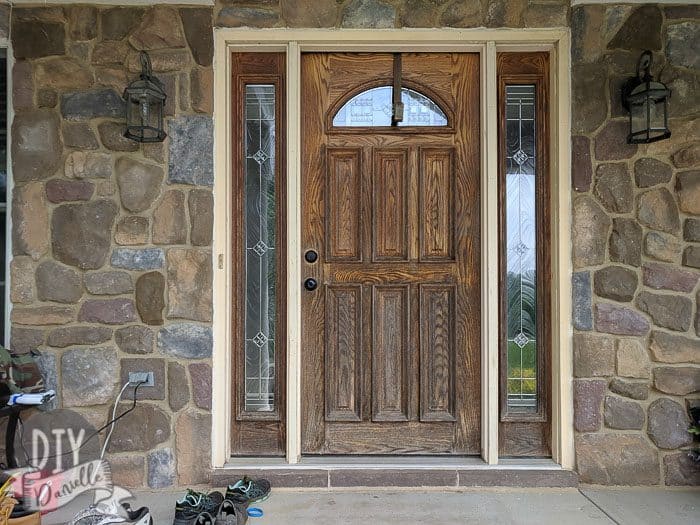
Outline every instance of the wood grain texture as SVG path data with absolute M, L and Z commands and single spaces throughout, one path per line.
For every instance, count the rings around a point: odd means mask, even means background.
M 326 203 L 327 211 L 325 219 L 326 242 L 327 252 L 326 260 L 339 262 L 362 261 L 362 233 L 360 225 L 361 214 L 360 212 L 362 179 L 361 157 L 362 153 L 361 148 L 327 148 L 326 153 L 326 164 L 327 168 L 326 179 Z
M 480 449 L 480 344 L 479 73 L 478 54 L 403 54 L 403 84 L 434 99 L 446 113 L 450 125 L 445 128 L 332 128 L 332 117 L 341 104 L 367 87 L 391 84 L 392 54 L 334 53 L 310 53 L 302 55 L 302 251 L 316 249 L 321 256 L 316 264 L 303 263 L 304 278 L 313 277 L 320 283 L 319 290 L 302 294 L 302 453 L 307 454 L 478 454 Z M 327 336 L 335 337 L 345 320 L 327 313 L 332 301 L 325 289 L 361 288 L 359 380 L 359 420 L 338 421 L 327 417 L 327 399 L 339 374 L 324 369 L 336 365 L 337 346 Z M 436 286 L 429 340 L 438 342 L 438 352 L 421 357 L 421 286 Z M 338 152 L 360 151 L 345 173 L 358 167 L 360 175 L 342 190 L 327 183 L 331 159 Z M 338 236 L 350 231 L 359 244 L 358 256 L 351 260 L 337 257 Z M 341 215 L 340 209 L 354 210 L 358 234 L 350 226 L 350 214 Z M 428 228 L 426 249 L 421 257 L 421 228 Z M 349 194 L 358 195 L 356 203 L 340 202 Z M 432 193 L 428 201 L 421 196 L 426 187 Z M 425 400 L 421 399 L 423 381 L 426 386 Z M 423 222 L 426 208 L 432 215 Z M 341 392 L 349 392 L 346 381 Z M 423 414 L 422 406 L 433 407 Z M 331 402 L 338 409 L 338 398 Z

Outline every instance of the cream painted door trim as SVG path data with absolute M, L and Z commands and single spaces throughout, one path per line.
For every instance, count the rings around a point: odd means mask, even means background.
M 553 259 L 552 300 L 553 318 L 552 417 L 553 459 L 565 469 L 574 468 L 571 340 L 572 336 L 570 227 L 571 223 L 570 148 L 570 39 L 568 29 L 407 29 L 363 30 L 237 29 L 221 28 L 214 31 L 214 204 L 215 208 L 213 249 L 214 275 L 212 465 L 215 469 L 230 465 L 231 385 L 230 326 L 231 254 L 230 189 L 231 157 L 230 52 L 235 51 L 285 51 L 287 55 L 287 236 L 288 240 L 287 283 L 287 463 L 296 464 L 301 460 L 300 391 L 301 291 L 294 283 L 302 283 L 300 256 L 301 223 L 300 150 L 300 58 L 303 51 L 432 51 L 479 52 L 481 56 L 482 142 L 482 332 L 482 458 L 487 465 L 497 465 L 498 459 L 498 279 L 491 270 L 498 261 L 497 230 L 497 149 L 496 52 L 546 50 L 552 53 L 552 125 L 551 155 L 552 161 Z

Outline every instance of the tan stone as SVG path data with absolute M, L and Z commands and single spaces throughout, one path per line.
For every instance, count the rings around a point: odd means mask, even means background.
M 339 3 L 335 0 L 281 0 L 280 4 L 281 14 L 288 27 L 312 28 L 320 28 L 335 27 L 337 20 Z
M 98 196 L 111 196 L 115 194 L 117 188 L 115 183 L 111 181 L 107 180 L 108 181 L 98 181 L 95 186 L 95 194 Z
M 126 72 L 121 67 L 95 67 L 95 80 L 97 85 L 110 87 L 116 90 L 122 90 L 129 84 Z
M 687 363 L 700 364 L 700 339 L 696 338 L 690 338 L 658 331 L 653 331 L 649 347 L 653 359 L 658 362 L 669 363 Z
M 142 143 L 142 152 L 145 157 L 158 163 L 164 163 L 165 159 L 165 154 L 166 148 L 163 142 L 156 143 Z
M 213 110 L 213 73 L 212 69 L 194 69 L 191 74 L 191 101 L 192 109 L 201 113 L 211 114 Z
M 643 436 L 636 434 L 597 433 L 577 435 L 575 444 L 577 469 L 581 482 L 588 483 L 612 485 L 649 485 L 658 484 L 660 475 L 658 452 Z
M 29 255 L 36 261 L 47 252 L 49 244 L 49 222 L 48 211 L 43 184 L 36 181 L 14 189 L 14 194 L 12 211 L 13 233 L 13 247 L 15 255 Z
M 34 264 L 31 257 L 21 256 L 19 257 L 14 257 L 10 265 L 10 273 L 11 285 L 10 300 L 14 303 L 27 304 L 33 302 L 35 297 L 34 284 Z
M 211 321 L 212 315 L 211 297 L 212 293 L 212 279 L 211 256 L 209 252 L 191 249 L 174 248 L 169 250 L 167 254 L 167 278 L 169 303 L 167 317 L 172 318 L 180 318 L 206 322 Z
M 190 108 L 190 77 L 186 73 L 182 73 L 178 75 L 178 90 L 179 106 L 181 111 L 188 111 Z
M 210 245 L 212 241 L 213 219 L 213 196 L 211 192 L 207 190 L 197 189 L 190 190 L 188 201 L 190 221 L 191 226 L 190 233 L 190 241 L 193 246 L 206 246 Z
M 144 486 L 145 458 L 141 455 L 131 455 L 122 456 L 109 456 L 108 461 L 110 465 L 112 474 L 112 480 L 115 485 L 126 488 L 138 488 Z
M 679 206 L 682 211 L 689 214 L 700 215 L 700 170 L 693 170 L 677 174 L 676 181 L 676 190 L 679 200 Z
M 107 41 L 96 44 L 92 54 L 92 63 L 98 65 L 119 65 L 123 64 L 129 54 L 130 48 L 126 42 L 122 41 Z
M 620 339 L 617 343 L 617 359 L 616 364 L 618 376 L 634 378 L 649 378 L 651 373 L 651 368 L 648 355 L 646 351 L 642 346 L 639 341 L 632 339 Z
M 149 220 L 145 217 L 135 216 L 123 217 L 118 223 L 115 234 L 115 242 L 121 245 L 136 245 L 148 243 L 149 227 Z
M 184 244 L 187 239 L 187 222 L 185 212 L 185 197 L 183 192 L 179 190 L 171 190 L 166 192 L 154 210 L 153 219 L 153 243 L 170 245 L 177 244 Z
M 40 306 L 38 307 L 31 307 L 13 308 L 11 315 L 11 322 L 23 325 L 59 325 L 66 324 L 75 320 L 76 316 L 74 308 L 58 306 Z
M 181 27 L 178 13 L 174 8 L 164 7 L 156 7 L 148 10 L 142 20 L 141 24 L 133 34 L 129 37 L 129 41 L 133 47 L 139 50 L 157 50 L 161 49 L 185 47 L 186 43 L 184 35 Z
M 149 208 L 159 193 L 164 175 L 163 169 L 158 166 L 141 162 L 126 156 L 122 156 L 116 162 L 115 168 L 117 183 L 119 188 L 122 205 L 128 210 L 134 212 L 142 212 Z
M 95 152 L 75 151 L 67 155 L 64 167 L 64 173 L 66 177 L 78 179 L 91 178 L 95 178 L 106 179 L 110 177 L 112 172 L 112 160 L 109 154 Z
M 684 396 L 688 394 L 692 394 L 700 391 L 700 368 L 694 367 L 658 367 L 654 369 L 654 387 L 662 392 L 674 395 Z
M 602 377 L 614 375 L 615 363 L 615 339 L 605 336 L 599 336 L 579 333 L 574 335 L 573 341 L 574 351 L 574 377 Z
M 180 485 L 192 485 L 210 482 L 211 468 L 210 456 L 211 430 L 211 416 L 192 410 L 187 410 L 179 416 L 175 426 L 178 480 Z
M 581 196 L 574 201 L 573 220 L 573 260 L 575 268 L 601 264 L 604 261 L 609 232 L 612 222 L 603 209 L 591 196 Z
M 95 7 L 81 6 L 74 6 L 67 10 L 71 38 L 74 40 L 84 41 L 94 39 L 97 33 L 97 11 Z
M 155 72 L 179 72 L 186 68 L 190 63 L 190 55 L 188 51 L 178 49 L 176 50 L 168 50 L 156 51 L 149 53 L 153 70 Z M 129 72 L 134 73 L 141 73 L 141 68 L 140 57 L 138 53 L 132 51 L 127 58 L 127 67 Z
M 35 68 L 36 84 L 44 88 L 51 88 L 57 90 L 72 90 L 83 89 L 91 87 L 94 81 L 92 71 L 77 60 L 72 58 L 64 57 L 53 57 L 36 63 Z
M 684 146 L 677 150 L 672 156 L 672 163 L 678 168 L 692 168 L 700 165 L 700 143 L 692 143 L 692 144 Z
M 644 248 L 645 254 L 656 259 L 667 262 L 677 262 L 680 258 L 682 245 L 679 239 L 672 235 L 663 232 L 651 231 L 645 236 Z

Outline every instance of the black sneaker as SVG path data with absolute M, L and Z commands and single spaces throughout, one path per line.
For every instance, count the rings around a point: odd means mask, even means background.
M 223 499 L 223 495 L 216 491 L 206 494 L 188 490 L 185 496 L 176 502 L 176 507 L 173 525 L 214 525 L 214 519 L 213 517 L 217 515 Z
M 254 480 L 245 476 L 234 484 L 227 487 L 226 498 L 234 502 L 238 498 L 244 497 L 248 503 L 262 501 L 268 498 L 271 491 L 271 485 L 269 481 L 262 478 Z
M 246 500 L 239 502 L 235 502 L 228 499 L 224 499 L 215 523 L 217 525 L 244 525 L 247 521 L 248 518 L 247 509 L 248 504 Z

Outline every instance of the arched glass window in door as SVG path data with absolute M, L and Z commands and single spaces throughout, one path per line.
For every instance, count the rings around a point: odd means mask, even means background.
M 343 105 L 333 118 L 333 127 L 388 127 L 392 125 L 392 86 L 382 86 L 369 89 L 358 94 Z M 444 127 L 448 125 L 447 117 L 438 104 L 419 92 L 406 88 L 401 88 L 401 97 L 404 107 L 404 119 L 397 125 L 401 127 L 413 126 Z

